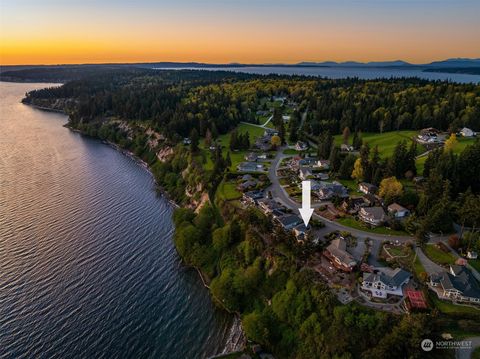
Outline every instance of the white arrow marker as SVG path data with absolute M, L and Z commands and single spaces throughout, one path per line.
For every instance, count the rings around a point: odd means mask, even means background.
M 302 218 L 305 224 L 305 226 L 308 226 L 308 224 L 312 215 L 314 210 L 311 207 L 311 182 L 309 181 L 302 181 L 302 208 L 299 208 L 299 211 Z

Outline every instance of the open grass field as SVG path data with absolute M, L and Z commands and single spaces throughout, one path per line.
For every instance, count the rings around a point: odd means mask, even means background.
M 339 218 L 337 222 L 345 226 L 371 233 L 391 235 L 405 236 L 409 234 L 404 231 L 394 230 L 382 226 L 373 228 L 369 228 L 364 224 L 362 222 L 358 221 L 351 217 Z
M 241 198 L 242 194 L 236 189 L 236 184 L 233 182 L 223 180 L 220 184 L 217 189 L 216 196 L 217 199 L 222 200 L 235 200 Z
M 435 245 L 431 244 L 427 244 L 425 247 L 424 251 L 427 256 L 428 257 L 433 261 L 438 264 L 445 265 L 450 264 L 454 264 L 456 257 L 451 253 L 447 253 L 440 249 Z
M 430 296 L 433 302 L 440 312 L 445 314 L 462 315 L 467 314 L 471 315 L 472 314 L 478 316 L 480 315 L 480 310 L 469 306 L 459 305 L 454 304 L 450 302 L 441 300 L 435 294 L 430 292 Z
M 364 142 L 369 144 L 370 148 L 372 149 L 376 146 L 378 146 L 381 158 L 391 157 L 393 153 L 394 149 L 398 142 L 405 140 L 410 141 L 413 137 L 417 135 L 418 131 L 393 131 L 395 132 L 375 133 L 362 133 L 362 138 Z M 335 143 L 339 145 L 343 143 L 342 134 L 334 136 Z M 419 154 L 425 151 L 424 147 L 419 145 L 417 148 L 417 153 Z M 350 135 L 350 142 L 354 136 Z M 410 144 L 408 142 L 408 147 Z
M 475 269 L 479 272 L 480 272 L 480 259 L 475 259 L 477 260 L 468 260 L 468 263 Z

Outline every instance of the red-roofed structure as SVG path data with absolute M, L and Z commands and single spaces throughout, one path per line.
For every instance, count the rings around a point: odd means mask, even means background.
M 422 291 L 407 289 L 405 293 L 407 297 L 407 305 L 409 309 L 425 309 L 427 308 L 427 304 L 426 300 Z

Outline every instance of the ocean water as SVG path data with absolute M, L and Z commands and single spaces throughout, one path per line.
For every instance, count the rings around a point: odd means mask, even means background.
M 459 74 L 451 73 L 424 72 L 419 69 L 414 69 L 362 67 L 295 67 L 263 66 L 259 67 L 252 66 L 248 67 L 235 67 L 213 68 L 192 68 L 190 69 L 219 70 L 258 74 L 300 75 L 323 77 L 337 79 L 341 78 L 356 77 L 362 79 L 369 79 L 411 77 L 417 77 L 423 79 L 449 81 L 460 83 L 480 83 L 480 75 Z M 161 67 L 157 69 L 169 69 Z
M 19 103 L 25 92 L 48 84 L 0 83 L 0 358 L 203 358 L 236 347 L 239 324 L 234 318 L 215 307 L 195 271 L 182 265 L 173 245 L 172 209 L 169 203 L 157 193 L 150 173 L 131 159 L 100 142 L 72 132 L 62 126 L 67 116 L 35 109 Z

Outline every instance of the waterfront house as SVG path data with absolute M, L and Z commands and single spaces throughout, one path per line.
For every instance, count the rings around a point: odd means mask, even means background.
M 304 221 L 298 216 L 292 214 L 288 214 L 283 216 L 276 218 L 276 221 L 282 226 L 284 230 L 291 230 L 298 225 Z
M 359 191 L 364 193 L 365 194 L 374 194 L 377 192 L 378 188 L 378 187 L 370 183 L 362 182 L 359 185 Z
M 449 271 L 440 272 L 431 275 L 429 284 L 437 293 L 440 298 L 476 304 L 480 304 L 480 286 L 470 271 L 464 266 L 454 265 L 450 265 Z
M 332 241 L 323 253 L 324 256 L 329 259 L 333 266 L 337 267 L 336 268 L 346 272 L 350 272 L 354 269 L 357 264 L 352 255 L 346 251 L 346 240 L 342 237 L 338 237 Z
M 264 198 L 257 201 L 260 210 L 262 210 L 264 214 L 269 214 L 273 212 L 275 210 L 282 210 L 283 208 L 282 206 L 272 199 Z
M 403 296 L 402 287 L 409 282 L 411 278 L 411 274 L 401 268 L 397 268 L 393 270 L 390 268 L 378 268 L 373 271 L 373 273 L 364 273 L 361 288 L 362 290 L 367 291 L 375 298 L 386 298 L 390 295 L 397 296 Z
M 359 218 L 364 222 L 367 224 L 374 226 L 378 226 L 385 222 L 385 213 L 382 207 L 362 207 L 359 211 Z
M 310 228 L 305 226 L 305 225 L 306 224 L 302 223 L 293 228 L 293 233 L 295 236 L 298 242 L 304 242 L 307 238 L 310 231 Z
M 396 203 L 392 203 L 394 204 L 391 204 L 387 207 L 388 213 L 392 215 L 394 218 L 399 220 L 404 218 L 410 215 L 410 211 L 402 206 Z
M 254 205 L 256 205 L 258 200 L 264 198 L 264 192 L 260 190 L 256 190 L 258 191 L 252 191 L 243 193 L 242 197 L 243 201 L 247 204 Z

